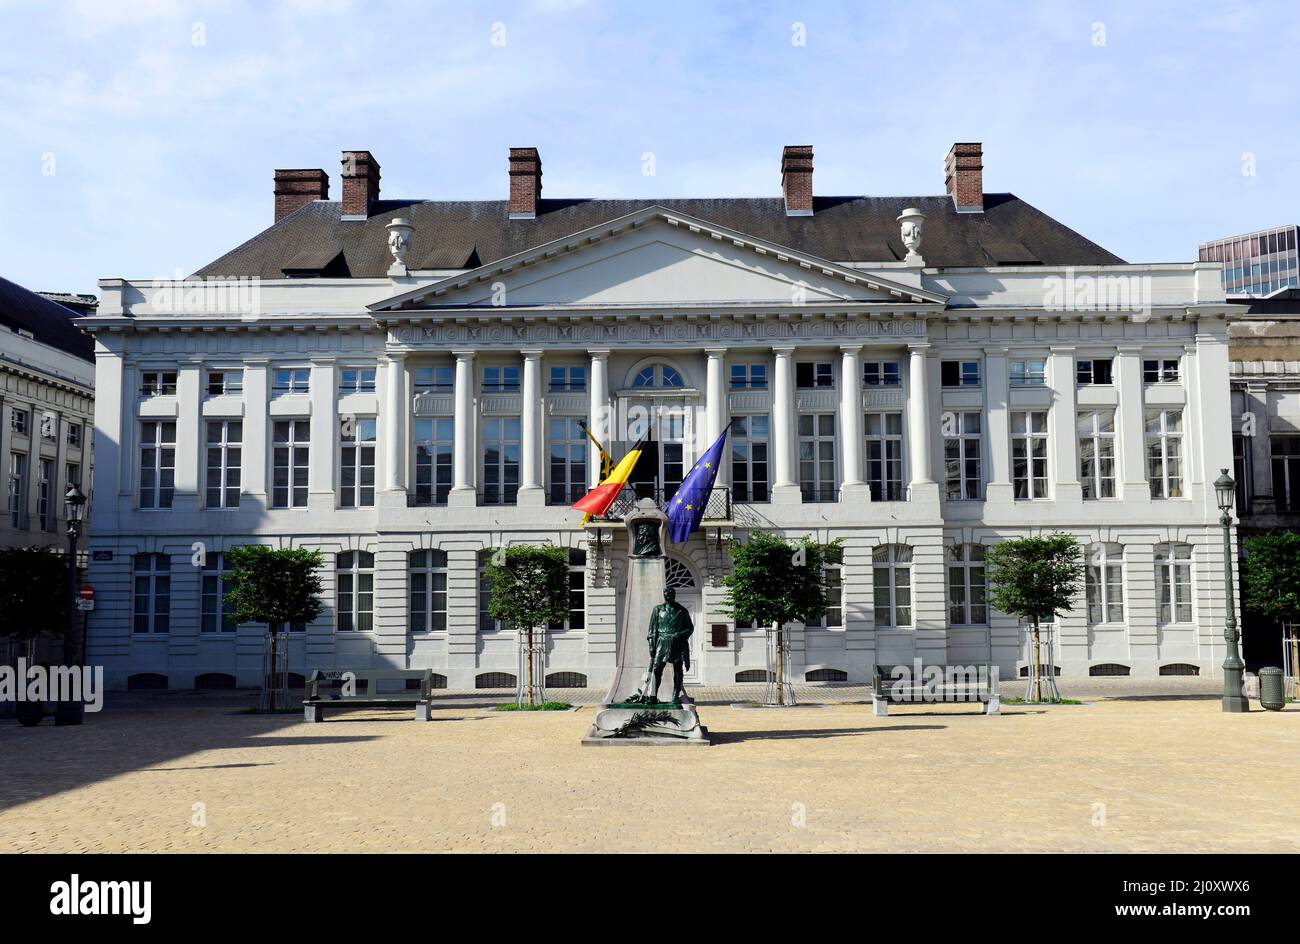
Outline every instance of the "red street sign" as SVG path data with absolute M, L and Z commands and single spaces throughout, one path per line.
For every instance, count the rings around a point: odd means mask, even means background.
M 88 584 L 80 586 L 79 594 L 82 599 L 87 600 L 93 600 L 95 596 L 94 588 Z

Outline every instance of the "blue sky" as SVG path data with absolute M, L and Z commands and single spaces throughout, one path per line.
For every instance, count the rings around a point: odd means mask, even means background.
M 0 274 L 36 290 L 94 291 L 99 277 L 153 278 L 192 271 L 271 224 L 274 167 L 323 167 L 337 199 L 340 151 L 369 148 L 383 166 L 382 194 L 392 198 L 504 198 L 507 147 L 533 145 L 542 151 L 546 197 L 777 196 L 781 146 L 813 143 L 817 194 L 915 195 L 943 192 L 941 161 L 952 141 L 983 141 L 986 191 L 1011 191 L 1130 261 L 1188 260 L 1201 240 L 1300 221 L 1300 87 L 1294 71 L 1300 16 L 1295 3 L 1049 3 L 589 2 L 549 0 L 439 4 L 296 0 L 280 3 L 85 0 L 43 3 L 0 1 Z M 654 176 L 642 173 L 646 153 L 654 154 Z

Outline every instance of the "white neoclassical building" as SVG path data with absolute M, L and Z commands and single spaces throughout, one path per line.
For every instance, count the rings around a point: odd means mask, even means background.
M 1233 461 L 1224 298 L 1218 264 L 1129 265 L 1010 194 L 983 193 L 980 145 L 957 144 L 947 157 L 945 194 L 919 197 L 814 197 L 811 147 L 787 148 L 782 158 L 783 198 L 661 201 L 543 200 L 537 151 L 511 150 L 509 202 L 386 201 L 379 198 L 379 165 L 368 152 L 345 152 L 342 201 L 330 201 L 323 170 L 277 171 L 275 224 L 182 283 L 103 280 L 99 314 L 84 321 L 96 338 L 97 497 L 92 511 L 90 656 L 117 686 L 255 684 L 261 667 L 264 626 L 236 625 L 223 613 L 223 552 L 249 542 L 318 548 L 325 554 L 326 605 L 316 622 L 290 628 L 291 671 L 385 665 L 431 669 L 451 688 L 512 686 L 517 663 L 515 631 L 486 617 L 482 562 L 492 547 L 545 541 L 571 550 L 572 617 L 547 635 L 551 684 L 605 685 L 613 667 L 625 539 L 617 519 L 583 525 L 569 505 L 598 479 L 599 459 L 580 422 L 617 455 L 648 428 L 657 444 L 629 491 L 666 501 L 695 457 L 734 419 L 730 448 L 700 532 L 670 551 L 669 578 L 697 622 L 690 682 L 716 684 L 763 677 L 763 632 L 733 625 L 722 610 L 729 546 L 757 527 L 845 543 L 828 616 L 791 634 L 795 678 L 867 681 L 873 663 L 997 661 L 1006 676 L 1025 664 L 1021 627 L 984 601 L 984 547 L 1008 537 L 1062 529 L 1088 547 L 1088 586 L 1058 628 L 1061 675 L 1214 673 L 1223 656 L 1224 581 L 1213 479 Z

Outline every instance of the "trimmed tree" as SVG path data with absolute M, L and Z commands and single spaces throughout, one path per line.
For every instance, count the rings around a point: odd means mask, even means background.
M 516 704 L 534 706 L 543 688 L 538 678 L 544 678 L 545 658 L 536 664 L 534 650 L 535 635 L 550 625 L 563 623 L 569 616 L 568 550 L 548 545 L 517 545 L 496 550 L 489 559 L 485 574 L 490 583 L 489 615 L 523 633 L 526 644 L 523 677 L 517 682 Z
M 1300 624 L 1300 532 L 1277 532 L 1245 539 L 1246 556 L 1241 568 L 1243 581 L 1243 606 L 1267 619 L 1283 624 Z M 1292 671 L 1295 678 L 1295 697 L 1300 698 L 1300 638 L 1293 633 L 1290 637 Z
M 35 639 L 39 636 L 57 634 L 64 631 L 67 604 L 66 591 L 67 557 L 52 550 L 36 548 L 2 548 L 0 554 L 0 637 L 8 637 L 23 645 L 25 655 L 30 661 L 34 656 Z M 45 710 L 39 702 L 20 701 L 15 708 L 20 722 L 26 725 L 38 724 Z
M 277 626 L 314 620 L 321 609 L 322 582 L 318 572 L 324 562 L 319 551 L 300 548 L 275 549 L 261 545 L 250 545 L 226 550 L 225 557 L 231 568 L 227 601 L 232 605 L 236 622 L 258 622 L 267 624 L 272 672 L 277 664 Z M 268 699 L 267 710 L 276 711 L 274 687 L 264 678 Z
M 1057 615 L 1070 611 L 1084 577 L 1082 549 L 1072 535 L 1057 532 L 1047 535 L 1009 540 L 987 548 L 986 555 L 988 594 L 993 606 L 1006 613 L 1032 622 L 1032 662 L 1034 701 L 1042 701 L 1042 668 L 1040 654 L 1040 626 L 1042 621 L 1054 621 Z
M 823 545 L 806 537 L 797 542 L 790 542 L 770 532 L 754 530 L 746 543 L 733 545 L 730 550 L 734 570 L 723 581 L 726 591 L 721 611 L 733 618 L 737 626 L 773 626 L 775 634 L 775 664 L 773 668 L 777 705 L 785 705 L 783 644 L 786 623 L 795 622 L 809 624 L 821 620 L 828 610 L 825 567 L 841 560 L 841 543 L 837 540 Z

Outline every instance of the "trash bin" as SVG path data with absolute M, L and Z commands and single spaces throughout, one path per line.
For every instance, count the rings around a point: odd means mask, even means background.
M 1268 710 L 1282 710 L 1285 704 L 1283 685 L 1283 671 L 1277 667 L 1264 667 L 1259 670 L 1259 698 L 1261 706 Z

